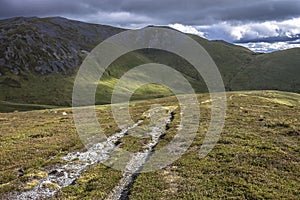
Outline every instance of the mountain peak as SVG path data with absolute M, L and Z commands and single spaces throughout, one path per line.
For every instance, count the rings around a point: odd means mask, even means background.
M 102 41 L 109 37 L 126 30 L 109 26 L 99 25 L 70 20 L 60 17 L 39 18 L 35 17 L 20 17 L 0 21 L 0 92 L 0 100 L 14 100 L 27 103 L 33 103 L 63 105 L 70 103 L 74 77 L 80 65 L 90 51 Z M 187 34 L 204 47 L 215 62 L 223 78 L 224 84 L 227 90 L 249 90 L 258 89 L 281 90 L 299 92 L 300 82 L 299 78 L 300 48 L 296 49 L 265 54 L 257 54 L 243 47 L 234 45 L 223 41 L 210 41 L 195 35 Z M 151 62 L 164 64 L 172 67 L 185 75 L 198 92 L 205 92 L 206 88 L 201 77 L 189 63 L 167 52 L 151 50 L 135 52 L 112 66 L 116 67 L 106 73 L 111 79 L 117 79 L 129 69 L 137 65 Z M 45 96 L 50 94 L 58 98 L 41 99 L 41 93 Z M 113 90 L 105 84 L 101 86 L 106 92 Z M 54 103 L 52 99 L 61 99 L 63 95 L 65 99 Z M 148 26 L 162 28 L 173 28 L 162 26 Z M 107 96 L 104 100 L 99 103 L 107 102 Z

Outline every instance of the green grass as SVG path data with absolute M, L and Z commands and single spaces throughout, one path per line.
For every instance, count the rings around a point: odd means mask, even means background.
M 62 189 L 53 199 L 58 199 L 56 198 L 63 199 L 104 199 L 108 194 L 115 186 L 118 181 L 123 177 L 121 172 L 108 167 L 103 165 L 97 165 L 93 166 L 76 181 L 76 185 L 67 187 Z
M 282 93 L 266 91 L 267 92 L 260 92 L 228 93 L 228 107 L 225 127 L 222 132 L 220 140 L 211 153 L 203 159 L 198 159 L 198 151 L 207 130 L 210 112 L 208 108 L 202 107 L 201 114 L 200 128 L 194 142 L 188 151 L 178 160 L 170 166 L 159 171 L 142 174 L 138 177 L 131 190 L 130 199 L 241 199 L 297 199 L 300 193 L 297 186 L 300 182 L 299 176 L 300 172 L 299 163 L 300 150 L 299 145 L 300 126 L 299 117 L 299 104 L 292 106 L 272 101 L 274 96 L 284 99 L 287 95 L 296 102 L 300 100 L 297 94 Z M 170 141 L 174 135 L 176 120 L 167 134 L 167 135 L 161 142 L 163 147 L 166 141 Z M 160 144 L 157 148 L 161 148 Z
M 38 171 L 43 171 L 43 168 L 63 162 L 59 157 L 72 151 L 85 149 L 79 138 L 76 131 L 72 116 L 72 110 L 69 108 L 61 108 L 57 109 L 50 109 L 38 111 L 19 112 L 7 113 L 0 113 L 0 145 L 1 149 L 0 153 L 1 157 L 0 164 L 0 195 L 8 191 L 23 189 L 34 180 L 32 174 Z M 120 130 L 113 121 L 113 117 L 109 106 L 98 106 L 97 111 L 103 132 L 108 136 L 113 134 Z M 141 114 L 149 107 L 145 106 L 134 107 L 132 116 L 135 121 L 141 118 Z M 18 178 L 18 172 L 21 168 L 24 172 L 24 176 Z M 62 114 L 66 111 L 67 115 Z
M 66 27 L 59 25 L 51 18 L 36 18 L 32 19 L 27 19 L 29 24 L 18 27 L 13 27 L 9 24 L 3 26 L 3 28 L 12 28 L 3 42 L 0 46 L 4 50 L 0 53 L 0 57 L 4 57 L 7 47 L 11 40 L 16 34 L 26 30 L 34 30 L 32 37 L 36 35 L 40 36 L 39 32 L 41 24 L 57 31 L 57 36 L 46 35 L 39 40 L 43 39 L 43 43 L 37 41 L 37 45 L 28 45 L 25 39 L 14 39 L 14 46 L 18 48 L 14 52 L 17 58 L 12 58 L 3 65 L 0 66 L 0 100 L 9 102 L 63 106 L 69 106 L 72 104 L 71 100 L 74 80 L 79 66 L 75 66 L 71 69 L 67 69 L 65 72 L 61 70 L 57 73 L 50 73 L 42 75 L 35 71 L 35 67 L 40 65 L 37 61 L 43 61 L 46 63 L 50 60 L 57 60 L 53 54 L 54 50 L 61 53 L 61 48 L 56 48 L 55 44 L 60 41 L 67 49 L 71 43 L 78 47 L 78 57 L 81 62 L 85 56 L 79 51 L 83 49 L 90 51 L 107 36 L 118 33 L 123 30 L 117 28 L 77 22 L 65 19 Z M 221 41 L 209 41 L 195 35 L 187 34 L 204 47 L 215 62 L 222 76 L 227 91 L 264 90 L 276 90 L 294 92 L 300 93 L 299 70 L 300 56 L 300 48 L 292 49 L 265 54 L 257 54 L 243 47 L 237 46 Z M 103 79 L 99 82 L 98 89 L 96 93 L 96 104 L 109 104 L 114 84 L 121 78 L 124 73 L 133 68 L 142 64 L 151 63 L 159 63 L 169 66 L 183 74 L 185 78 L 189 81 L 197 93 L 202 93 L 207 92 L 206 85 L 201 76 L 186 60 L 172 53 L 159 50 L 149 49 L 132 52 L 122 56 L 113 62 L 104 74 Z M 138 99 L 150 99 L 160 97 L 169 96 L 171 93 L 161 86 L 153 85 L 149 85 L 143 89 L 140 89 L 133 98 Z M 9 66 L 18 66 L 20 72 L 19 76 L 12 73 Z M 44 44 L 53 47 L 45 52 L 40 50 Z M 27 55 L 19 55 L 19 52 L 32 52 Z M 62 62 L 67 62 L 68 58 L 63 57 Z M 22 17 L 15 20 L 27 20 Z M 5 24 L 5 20 L 1 20 L 0 23 Z M 24 66 L 28 66 L 28 71 L 24 69 Z
M 225 126 L 222 132 L 221 137 L 214 149 L 203 159 L 198 159 L 198 151 L 202 143 L 210 121 L 210 103 L 200 104 L 201 114 L 200 127 L 193 143 L 187 152 L 179 159 L 169 166 L 158 171 L 140 174 L 130 190 L 129 199 L 253 199 L 295 199 L 299 198 L 300 170 L 300 129 L 299 112 L 300 114 L 299 95 L 291 93 L 271 91 L 250 91 L 246 92 L 227 92 L 228 105 Z M 0 194 L 4 194 L 10 191 L 21 190 L 34 184 L 34 180 L 44 175 L 45 169 L 58 163 L 63 162 L 60 157 L 71 151 L 76 151 L 84 149 L 77 135 L 73 122 L 71 109 L 59 109 L 12 113 L 0 113 L 0 144 L 1 148 L 0 175 Z M 64 188 L 57 194 L 56 199 L 95 199 L 104 198 L 119 181 L 122 173 L 101 164 L 91 167 L 77 180 L 75 185 Z M 164 98 L 132 102 L 130 112 L 135 122 L 142 117 L 142 113 L 149 109 L 152 104 L 171 105 L 178 105 L 175 97 Z M 109 106 L 97 106 L 98 118 L 106 135 L 111 135 L 119 129 L 114 122 Z M 176 133 L 176 128 L 179 123 L 180 108 L 175 111 L 174 120 L 156 147 L 156 151 L 163 147 L 171 141 Z M 141 146 L 148 142 L 143 138 L 139 139 L 127 136 L 121 140 L 121 146 L 125 149 L 135 152 L 140 150 Z M 207 94 L 202 94 L 197 96 L 200 102 L 210 99 Z M 16 170 L 23 169 L 25 173 L 19 178 Z M 66 111 L 68 115 L 61 115 Z
M 21 86 L 19 87 L 11 87 L 5 84 L 0 84 L 0 89 L 1 91 L 0 96 L 0 100 L 17 103 L 40 104 L 46 105 L 63 106 L 71 106 L 71 98 L 73 90 L 73 85 L 74 77 L 64 76 L 66 75 L 57 74 L 46 76 L 39 76 L 26 72 L 25 72 L 20 75 L 11 76 L 9 77 Z M 0 76 L 0 83 L 7 78 L 6 76 Z
M 3 112 L 11 112 L 26 111 L 39 110 L 48 109 L 52 109 L 57 107 L 55 106 L 44 105 L 30 104 L 12 103 L 10 102 L 0 101 L 0 111 Z

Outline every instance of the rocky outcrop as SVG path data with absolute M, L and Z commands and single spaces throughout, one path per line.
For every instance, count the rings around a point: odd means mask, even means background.
M 6 73 L 11 73 L 18 75 L 23 71 L 30 71 L 42 75 L 50 73 L 68 73 L 70 70 L 79 66 L 87 54 L 100 42 L 109 37 L 122 31 L 122 29 L 106 26 L 85 23 L 66 19 L 61 17 L 49 18 L 39 18 L 33 17 L 31 18 L 13 18 L 0 21 L 0 76 Z

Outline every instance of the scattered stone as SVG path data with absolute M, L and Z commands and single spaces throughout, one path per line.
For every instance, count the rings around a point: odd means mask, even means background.
M 158 143 L 160 138 L 164 133 L 166 129 L 166 125 L 172 121 L 172 114 L 173 110 L 169 110 L 165 117 L 162 108 L 157 109 L 153 108 L 155 109 L 151 109 L 150 115 L 151 119 L 155 117 L 156 121 L 153 121 L 154 125 L 151 130 L 150 134 L 152 138 L 152 141 L 143 147 L 145 151 L 141 152 L 135 153 L 127 163 L 123 172 L 123 177 L 120 181 L 118 185 L 111 191 L 105 199 L 109 200 L 112 199 L 127 199 L 129 190 L 135 180 L 140 172 L 144 168 L 147 161 L 150 157 L 153 151 L 153 149 Z
M 144 121 L 140 120 L 132 126 L 125 128 L 113 135 L 107 138 L 107 140 L 100 142 L 95 142 L 86 152 L 73 152 L 62 157 L 66 162 L 66 164 L 57 164 L 49 173 L 41 171 L 35 174 L 30 175 L 29 178 L 34 178 L 35 180 L 27 183 L 24 188 L 27 190 L 14 194 L 17 196 L 12 196 L 12 199 L 48 199 L 54 196 L 61 188 L 75 184 L 78 177 L 91 166 L 98 163 L 110 160 L 110 153 L 118 146 L 114 145 L 130 130 L 139 126 Z M 158 120 L 154 123 L 150 133 L 152 140 L 149 144 L 145 145 L 144 151 L 136 153 L 128 163 L 124 163 L 126 167 L 119 192 L 113 193 L 113 196 L 119 196 L 124 192 L 124 188 L 130 187 L 130 183 L 134 180 L 138 173 L 152 153 L 153 148 L 155 147 L 165 130 L 166 124 L 170 123 L 172 116 L 170 112 L 167 113 L 163 112 L 160 109 L 152 113 L 151 117 L 155 115 L 159 116 Z M 64 112 L 61 114 L 65 115 L 68 113 Z
M 81 53 L 89 55 L 87 54 L 90 54 L 90 52 L 86 50 L 81 50 Z
M 63 116 L 67 116 L 68 114 L 65 112 L 62 113 Z
M 88 167 L 92 165 L 103 161 L 108 159 L 111 151 L 116 147 L 114 144 L 116 141 L 123 137 L 128 130 L 137 127 L 143 121 L 139 121 L 132 126 L 125 129 L 111 136 L 105 141 L 101 143 L 97 143 L 93 145 L 90 149 L 85 152 L 78 152 L 70 153 L 62 158 L 67 162 L 67 164 L 57 165 L 54 169 L 50 170 L 49 174 L 45 172 L 39 172 L 40 176 L 44 175 L 44 178 L 37 178 L 41 181 L 35 180 L 30 182 L 26 184 L 26 190 L 21 193 L 16 193 L 15 196 L 11 196 L 11 199 L 48 199 L 52 197 L 62 188 L 76 183 L 76 181 L 81 174 L 88 169 Z M 32 177 L 36 178 L 34 173 L 28 177 Z M 74 158 L 77 161 L 73 162 Z

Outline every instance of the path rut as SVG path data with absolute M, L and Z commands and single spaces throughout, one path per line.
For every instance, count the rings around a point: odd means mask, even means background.
M 27 200 L 28 199 L 43 199 L 53 197 L 62 188 L 74 184 L 81 174 L 87 170 L 90 166 L 104 162 L 109 159 L 112 151 L 117 147 L 117 143 L 123 136 L 127 134 L 129 130 L 133 129 L 141 124 L 144 120 L 140 120 L 132 126 L 125 129 L 111 136 L 104 142 L 95 144 L 85 152 L 72 152 L 61 158 L 67 162 L 67 164 L 57 165 L 54 168 L 47 170 L 48 176 L 39 180 L 39 184 L 30 190 L 26 191 L 23 191 L 9 195 L 11 199 Z M 165 115 L 162 116 L 160 110 L 150 110 L 147 117 L 156 118 L 155 123 L 151 126 L 149 134 L 151 138 L 151 142 L 145 145 L 142 152 L 135 153 L 126 165 L 125 169 L 123 172 L 123 177 L 115 188 L 111 192 L 106 199 L 126 199 L 130 188 L 140 171 L 151 155 L 161 136 L 164 132 L 167 124 L 171 122 L 173 116 L 172 115 L 173 110 L 168 110 L 166 115 L 166 111 L 164 108 Z M 50 185 L 54 186 L 56 187 L 46 187 Z M 156 114 L 156 117 L 152 116 Z

